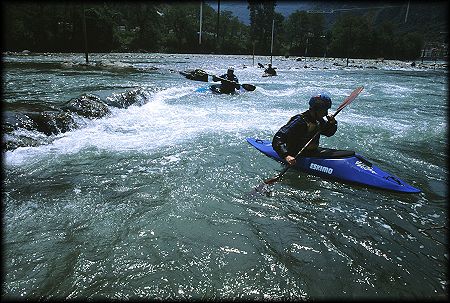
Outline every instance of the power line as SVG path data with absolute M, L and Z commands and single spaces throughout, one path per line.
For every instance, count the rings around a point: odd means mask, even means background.
M 378 6 L 376 7 L 363 7 L 347 8 L 337 9 L 333 9 L 329 11 L 317 10 L 307 10 L 307 13 L 318 13 L 329 14 L 334 13 L 340 11 L 360 10 L 378 9 L 381 8 L 392 8 L 403 7 L 401 6 Z

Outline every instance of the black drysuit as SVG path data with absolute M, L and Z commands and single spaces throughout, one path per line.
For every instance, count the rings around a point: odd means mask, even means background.
M 235 89 L 239 89 L 240 87 L 240 85 L 236 83 L 238 83 L 238 78 L 233 74 L 230 78 L 227 73 L 219 77 L 224 79 L 231 80 L 229 81 L 225 81 L 221 80 L 216 77 L 213 77 L 213 81 L 217 81 L 219 80 L 221 81 L 220 90 L 221 93 L 225 93 L 227 94 L 235 92 Z M 235 83 L 229 82 L 231 81 L 237 82 Z
M 278 132 L 273 136 L 272 145 L 274 149 L 283 160 L 288 155 L 295 157 L 298 153 L 315 134 L 319 129 L 315 128 L 309 128 L 307 123 L 311 123 L 315 122 L 311 115 L 309 109 L 303 113 L 294 116 L 289 120 L 287 124 L 280 128 Z M 329 137 L 335 134 L 337 127 L 337 122 L 333 124 L 326 121 L 322 118 L 318 119 L 320 131 L 320 134 Z M 318 135 L 312 142 L 311 144 L 319 145 L 319 141 L 320 135 Z M 301 154 L 308 154 L 307 149 Z

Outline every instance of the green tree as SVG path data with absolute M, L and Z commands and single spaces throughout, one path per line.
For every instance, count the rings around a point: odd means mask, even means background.
M 412 33 L 409 33 L 405 35 L 399 35 L 395 36 L 394 41 L 393 58 L 404 60 L 414 60 L 418 59 L 421 55 L 421 51 L 424 45 L 422 35 L 416 32 Z
M 86 24 L 88 44 L 88 50 L 91 52 L 108 52 L 112 50 L 114 44 L 113 29 L 117 24 L 116 20 L 117 14 L 112 10 L 105 4 L 101 5 L 92 5 L 86 6 Z
M 308 53 L 312 56 L 321 56 L 324 52 L 325 46 L 325 36 L 324 32 L 325 28 L 324 23 L 324 18 L 323 14 L 308 14 L 308 20 L 309 26 Z
M 135 32 L 134 37 L 130 43 L 130 48 L 133 50 L 157 51 L 161 48 L 162 30 L 162 17 L 153 4 L 140 3 L 133 6 L 130 10 L 134 12 L 134 14 L 129 25 L 129 31 Z
M 165 20 L 168 31 L 167 47 L 170 52 L 175 52 L 179 51 L 184 52 L 192 52 L 198 43 L 197 25 L 198 15 L 197 11 L 199 9 L 197 5 L 189 4 L 182 4 L 178 3 L 175 5 L 170 5 L 170 7 L 165 14 Z
M 236 17 L 232 16 L 232 12 L 228 11 L 221 12 L 221 24 L 219 37 L 220 37 L 219 49 L 221 53 L 230 54 L 241 54 L 245 52 L 245 43 L 241 42 L 248 40 L 248 32 L 241 22 Z
M 3 6 L 4 28 L 4 46 L 6 50 L 15 51 L 20 51 L 25 49 L 29 49 L 29 43 L 33 40 L 32 33 L 28 30 L 27 21 L 27 15 L 33 13 L 34 5 L 19 5 L 17 4 L 13 5 L 9 4 Z
M 306 47 L 308 36 L 311 32 L 311 26 L 308 14 L 304 11 L 297 11 L 292 14 L 288 17 L 285 23 L 285 38 L 288 43 L 287 49 L 290 54 L 297 55 L 304 55 L 305 53 Z
M 251 53 L 255 42 L 255 53 L 269 55 L 271 46 L 272 20 L 275 22 L 273 54 L 287 53 L 301 55 L 315 56 L 322 56 L 328 48 L 327 56 L 346 57 L 401 59 L 411 60 L 420 57 L 425 35 L 430 42 L 434 39 L 442 39 L 442 28 L 447 22 L 443 16 L 446 5 L 436 4 L 411 6 L 408 23 L 394 10 L 371 11 L 358 15 L 345 14 L 340 16 L 329 31 L 325 32 L 324 15 L 296 11 L 285 20 L 281 14 L 275 12 L 276 1 L 249 1 L 250 26 L 243 25 L 231 12 L 221 12 L 221 20 L 218 41 L 216 37 L 217 13 L 210 5 L 203 3 L 202 41 L 199 45 L 199 19 L 200 7 L 198 2 L 175 3 L 143 2 L 79 3 L 66 2 L 56 3 L 2 2 L 3 24 L 3 50 L 21 51 L 25 49 L 37 52 L 84 52 L 82 19 L 84 7 L 86 19 L 89 52 L 129 51 L 174 52 L 203 53 L 214 52 L 232 54 Z M 438 18 L 437 22 L 428 22 L 434 18 Z
M 270 51 L 271 36 L 272 26 L 272 21 L 275 17 L 275 11 L 276 1 L 248 1 L 248 8 L 250 11 L 250 36 L 251 40 L 255 43 L 255 52 L 264 54 L 268 54 Z
M 379 30 L 377 31 L 378 35 L 378 47 L 379 51 L 378 56 L 381 57 L 388 59 L 392 59 L 394 56 L 395 51 L 394 50 L 394 40 L 395 42 L 394 33 L 394 25 L 392 22 L 386 21 L 381 26 Z
M 366 52 L 368 51 L 365 45 L 371 45 L 373 37 L 371 35 L 367 21 L 363 16 L 355 16 L 350 14 L 346 14 L 339 17 L 332 29 L 332 37 L 330 45 L 330 55 L 336 57 L 345 57 L 362 58 L 368 55 Z

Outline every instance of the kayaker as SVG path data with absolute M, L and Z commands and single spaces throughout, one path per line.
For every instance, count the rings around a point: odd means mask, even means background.
M 225 74 L 219 77 L 223 79 L 220 79 L 214 75 L 212 81 L 221 81 L 220 90 L 221 93 L 227 93 L 227 94 L 235 92 L 235 90 L 239 90 L 240 86 L 239 82 L 238 84 L 238 79 L 234 73 L 234 69 L 233 67 L 229 67 L 226 74 Z
M 272 67 L 272 64 L 268 64 L 268 68 L 266 68 L 264 72 L 266 72 L 264 73 L 271 76 L 275 76 L 277 74 L 275 70 L 276 69 Z
M 311 97 L 309 101 L 309 109 L 303 113 L 295 115 L 289 120 L 287 124 L 280 128 L 273 138 L 272 145 L 274 149 L 283 160 L 284 158 L 289 165 L 295 165 L 296 161 L 295 156 L 320 129 L 320 134 L 328 137 L 334 135 L 337 129 L 337 122 L 332 115 L 328 115 L 328 111 L 332 103 L 329 94 L 324 92 Z M 319 135 L 307 146 L 302 154 L 311 154 L 318 149 L 320 135 Z M 323 118 L 326 117 L 327 121 Z

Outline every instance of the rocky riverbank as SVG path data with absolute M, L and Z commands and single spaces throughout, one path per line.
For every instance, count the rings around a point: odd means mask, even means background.
M 382 58 L 376 59 L 353 59 L 339 58 L 299 57 L 294 59 L 297 64 L 294 68 L 330 69 L 350 68 L 365 69 L 384 69 L 388 70 L 419 69 L 447 69 L 448 65 L 447 61 L 425 61 L 420 60 L 414 61 L 387 60 Z M 285 58 L 281 61 L 287 60 L 292 61 L 293 59 L 289 58 Z

